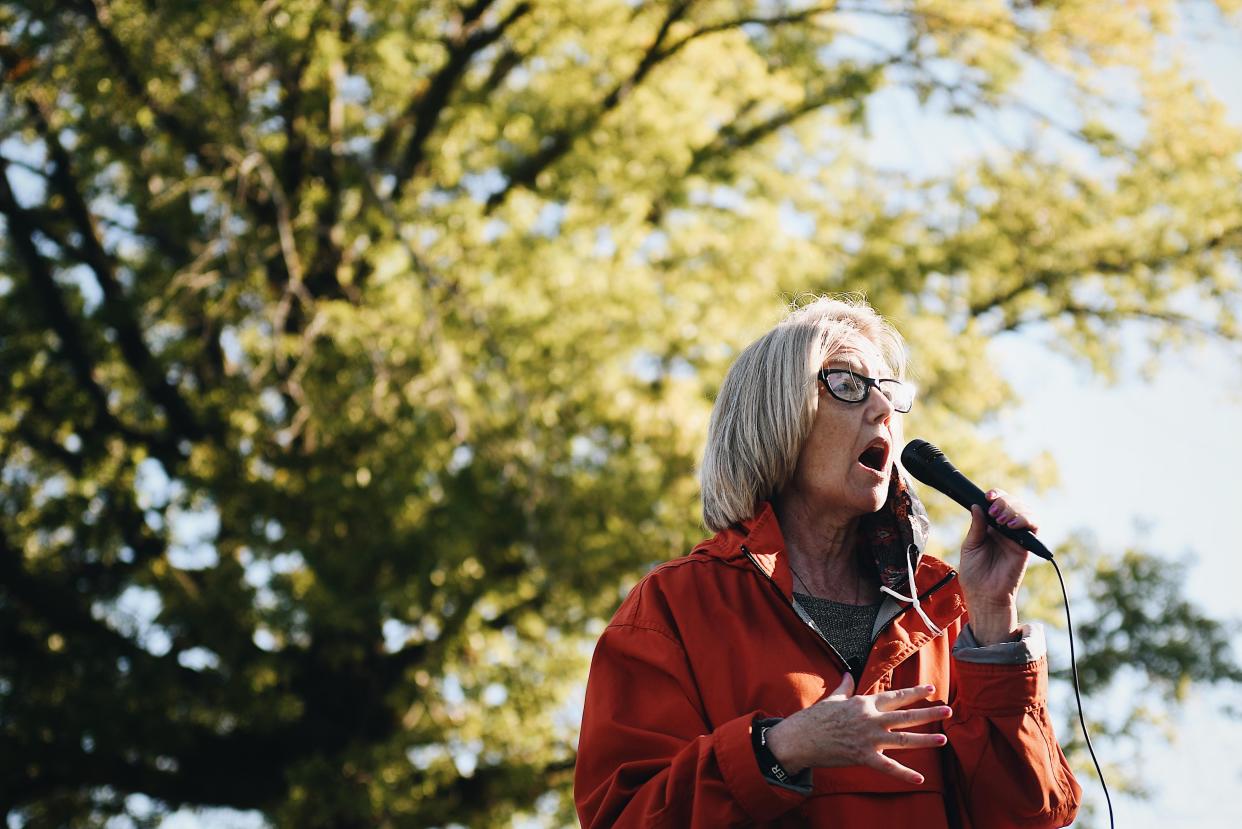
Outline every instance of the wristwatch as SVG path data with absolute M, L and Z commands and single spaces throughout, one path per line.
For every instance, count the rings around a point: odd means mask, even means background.
M 756 718 L 751 725 L 752 744 L 761 772 L 770 783 L 804 794 L 809 794 L 812 789 L 812 772 L 810 768 L 804 769 L 796 775 L 792 775 L 784 768 L 768 746 L 766 736 L 768 731 L 783 720 L 783 718 Z

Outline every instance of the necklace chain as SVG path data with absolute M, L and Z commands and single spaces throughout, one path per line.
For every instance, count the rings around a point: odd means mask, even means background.
M 790 557 L 787 550 L 786 553 L 786 562 L 792 574 L 802 583 L 803 587 L 807 589 L 808 594 L 813 596 L 814 592 L 807 583 L 794 568 Z
M 785 557 L 786 563 L 794 577 L 800 582 L 806 590 L 808 595 L 816 598 L 820 598 L 793 566 L 788 550 L 785 550 Z M 857 603 L 860 599 L 858 588 L 862 577 L 858 577 L 855 583 L 855 591 L 854 602 Z

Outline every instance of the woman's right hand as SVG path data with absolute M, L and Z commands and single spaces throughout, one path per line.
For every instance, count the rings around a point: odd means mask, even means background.
M 787 772 L 796 774 L 807 767 L 867 766 L 912 784 L 921 784 L 924 776 L 884 755 L 885 750 L 941 747 L 947 743 L 946 735 L 917 733 L 893 730 L 945 720 L 953 713 L 947 705 L 905 710 L 900 709 L 930 697 L 936 691 L 933 685 L 925 685 L 855 697 L 853 677 L 848 672 L 832 694 L 783 720 L 767 732 L 768 747 Z

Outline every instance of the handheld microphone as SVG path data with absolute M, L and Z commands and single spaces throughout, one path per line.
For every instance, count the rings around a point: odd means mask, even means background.
M 901 461 L 906 470 L 919 481 L 940 491 L 968 510 L 975 505 L 981 506 L 990 525 L 1000 533 L 1034 554 L 1049 561 L 1053 560 L 1053 555 L 1029 530 L 1017 530 L 997 523 L 987 512 L 989 503 L 983 491 L 962 474 L 935 445 L 920 439 L 916 439 L 909 442 L 901 453 Z
M 953 465 L 937 447 L 927 441 L 916 439 L 909 442 L 902 452 L 901 461 L 906 470 L 918 480 L 944 493 L 968 510 L 976 504 L 982 507 L 988 523 L 1003 535 L 1015 541 L 1028 551 L 1051 562 L 1063 591 L 1069 640 L 1073 686 L 1083 735 L 1103 788 L 1109 814 L 1109 826 L 1114 827 L 1113 807 L 1106 783 L 1091 742 L 1082 708 L 1072 624 L 1063 577 L 1052 553 L 1029 531 L 1013 529 L 999 524 L 986 512 L 989 504 L 984 493 L 958 470 Z

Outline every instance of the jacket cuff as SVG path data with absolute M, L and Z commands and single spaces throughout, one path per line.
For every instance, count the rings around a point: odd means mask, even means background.
M 1047 651 L 1043 626 L 1039 624 L 1025 624 L 1021 626 L 1019 641 L 997 643 L 986 646 L 979 646 L 968 623 L 958 635 L 953 648 L 953 656 L 961 661 L 988 664 L 1003 664 L 1012 665 L 1032 662 L 1045 656 Z
M 1027 663 L 1014 665 L 979 663 L 957 659 L 955 654 L 957 689 L 954 707 L 962 711 L 990 717 L 1020 715 L 1046 706 L 1048 681 L 1046 656 Z
M 789 789 L 773 785 L 761 773 L 752 744 L 751 727 L 753 720 L 770 716 L 762 711 L 756 711 L 726 722 L 713 731 L 715 750 L 722 776 L 736 802 L 754 821 L 770 821 L 780 816 L 805 801 L 803 795 Z

